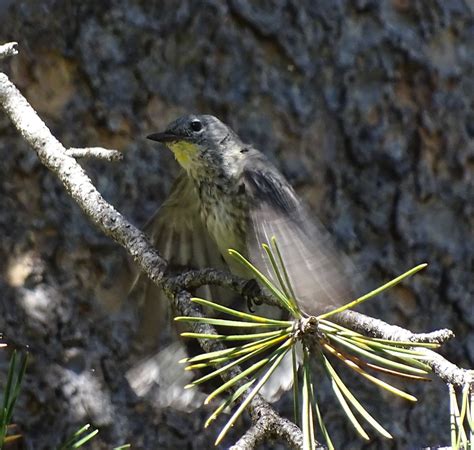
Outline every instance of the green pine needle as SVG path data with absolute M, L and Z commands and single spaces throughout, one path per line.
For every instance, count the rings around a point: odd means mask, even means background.
M 189 388 L 207 381 L 217 376 L 235 366 L 243 363 L 259 354 L 268 349 L 268 347 L 261 347 L 237 359 L 202 377 L 185 386 L 185 389 Z M 289 336 L 285 336 L 286 339 Z
M 217 361 L 217 358 L 224 357 L 225 360 L 239 356 L 243 354 L 247 354 L 257 349 L 265 348 L 269 348 L 279 342 L 287 338 L 290 334 L 286 334 L 273 338 L 269 338 L 263 339 L 240 346 L 201 354 L 190 358 L 185 358 L 179 361 L 181 363 L 191 363 L 208 360 L 211 363 L 222 362 L 222 360 Z
M 232 335 L 214 334 L 195 333 L 189 332 L 184 332 L 180 334 L 183 337 L 189 338 L 204 339 L 211 339 L 223 341 L 229 341 L 238 340 L 236 341 L 245 340 L 254 340 L 258 338 L 275 337 L 282 335 L 291 331 L 291 327 L 289 329 L 274 331 L 260 333 Z
M 291 345 L 291 340 L 287 340 L 280 348 L 278 352 L 275 352 L 269 362 L 270 366 L 265 373 L 259 380 L 257 384 L 255 385 L 223 428 L 215 441 L 215 445 L 219 444 L 247 406 L 257 394 L 275 370 L 282 360 L 288 351 Z
M 15 349 L 12 353 L 9 365 L 7 379 L 3 394 L 3 404 L 0 410 L 0 448 L 1 448 L 6 438 L 7 428 L 11 421 L 15 404 L 19 395 L 27 364 L 28 357 L 28 353 L 23 352 L 18 355 L 18 353 Z
M 271 322 L 264 323 L 252 322 L 237 321 L 221 319 L 210 318 L 204 317 L 193 317 L 179 316 L 174 318 L 175 321 L 180 322 L 200 323 L 212 325 L 216 326 L 220 326 L 240 328 L 252 328 L 259 327 L 270 328 L 281 327 L 282 324 Z M 283 325 L 287 326 L 292 324 L 288 322 Z
M 284 305 L 289 312 L 296 318 L 301 318 L 302 314 L 299 310 L 294 298 L 294 293 L 292 297 L 290 294 L 290 288 L 288 287 L 283 279 L 283 276 L 278 265 L 271 249 L 267 244 L 261 244 L 266 253 L 271 264 L 273 271 L 279 282 L 281 291 L 283 292 L 285 298 Z
M 355 343 L 350 342 L 346 339 L 333 335 L 327 335 L 330 339 L 350 349 L 355 353 L 377 362 L 383 366 L 394 368 L 406 373 L 413 374 L 427 374 L 428 372 L 424 370 L 404 364 L 390 360 L 375 353 L 364 349 L 360 347 Z
M 241 397 L 241 395 L 249 389 L 254 383 L 257 380 L 254 378 L 241 386 L 233 393 L 225 399 L 217 409 L 210 416 L 205 423 L 204 428 L 207 428 L 218 416 L 224 409 L 232 404 Z
M 228 431 L 274 371 L 288 351 L 292 349 L 293 393 L 295 423 L 300 415 L 303 434 L 303 448 L 311 450 L 316 446 L 315 424 L 317 424 L 330 450 L 334 448 L 317 403 L 309 365 L 310 355 L 296 320 L 289 321 L 277 320 L 239 311 L 205 299 L 193 298 L 193 302 L 221 313 L 230 315 L 240 320 L 231 320 L 202 317 L 177 317 L 175 321 L 207 324 L 232 328 L 273 328 L 272 330 L 241 334 L 211 334 L 184 332 L 183 337 L 224 341 L 250 341 L 246 344 L 214 352 L 206 353 L 180 361 L 188 364 L 186 370 L 214 367 L 212 372 L 190 383 L 186 388 L 193 387 L 216 377 L 233 368 L 249 361 L 266 351 L 271 353 L 244 369 L 236 376 L 222 384 L 205 399 L 206 404 L 226 390 L 235 390 L 218 406 L 205 423 L 205 428 L 227 408 L 235 404 L 240 397 L 247 395 L 220 432 L 216 440 L 216 445 L 220 443 Z M 415 380 L 427 380 L 424 376 L 432 370 L 423 361 L 427 357 L 421 348 L 439 348 L 438 343 L 401 342 L 368 337 L 327 320 L 332 315 L 347 309 L 352 308 L 390 288 L 424 268 L 427 264 L 421 264 L 350 303 L 318 317 L 318 332 L 321 337 L 315 348 L 319 345 L 323 365 L 330 379 L 334 393 L 349 420 L 360 435 L 368 441 L 369 436 L 355 416 L 355 412 L 384 437 L 391 439 L 391 435 L 365 409 L 342 381 L 323 352 L 330 354 L 343 361 L 346 366 L 378 387 L 409 401 L 417 401 L 415 397 L 369 373 L 367 369 Z M 266 288 L 295 319 L 301 319 L 303 315 L 299 308 L 287 270 L 275 238 L 271 237 L 271 244 L 262 244 L 270 265 L 274 282 L 237 251 L 230 249 L 229 254 L 253 274 L 258 281 Z M 298 375 L 296 343 L 303 342 L 303 359 L 301 395 L 301 406 L 299 402 Z M 466 406 L 461 410 L 461 416 L 469 421 L 473 417 L 470 408 Z
M 290 326 L 293 322 L 271 319 L 253 314 L 245 313 L 204 299 L 194 297 L 190 300 L 201 305 L 209 307 L 221 312 L 235 316 L 243 319 L 247 319 L 255 322 L 267 324 L 273 324 L 283 326 Z
M 329 374 L 332 380 L 336 384 L 343 394 L 344 396 L 367 422 L 383 436 L 389 439 L 393 439 L 389 432 L 384 429 L 365 409 L 346 386 L 336 372 L 332 366 L 327 358 L 323 354 L 323 359 L 325 367 Z
M 298 306 L 296 302 L 296 297 L 286 268 L 286 264 L 285 264 L 278 246 L 277 241 L 275 236 L 272 236 L 271 242 L 275 250 L 283 272 L 283 276 L 285 279 L 286 285 L 289 291 L 289 296 L 291 300 L 295 310 L 299 310 Z
M 81 435 L 88 431 L 92 424 L 86 424 L 76 431 L 71 436 L 58 450 L 71 450 L 79 448 L 91 440 L 95 436 L 98 434 L 99 430 L 97 428 L 84 436 Z
M 296 350 L 296 345 L 292 345 L 292 360 L 293 382 L 293 404 L 294 420 L 295 424 L 298 424 L 298 420 L 300 408 L 299 401 L 299 394 L 298 371 L 298 364 Z
M 244 257 L 238 252 L 232 249 L 229 249 L 229 255 L 235 259 L 254 274 L 258 280 L 260 280 L 265 287 L 280 301 L 281 305 L 285 307 L 288 311 L 292 312 L 291 306 L 291 302 L 287 298 L 283 292 L 279 289 L 262 273 L 252 264 Z
M 301 418 L 303 437 L 303 450 L 312 450 L 315 448 L 314 429 L 314 424 L 312 418 L 313 414 L 311 398 L 311 382 L 309 357 L 306 348 L 304 350 L 303 373 L 302 399 Z
M 341 307 L 324 314 L 317 317 L 320 319 L 325 319 L 333 315 L 348 309 L 352 309 L 362 303 L 374 297 L 384 291 L 396 285 L 402 281 L 406 278 L 416 273 L 425 268 L 429 264 L 423 263 L 413 268 L 408 271 L 385 284 L 376 289 Z
M 324 349 L 325 349 L 342 361 L 353 370 L 373 383 L 382 388 L 390 392 L 407 400 L 415 402 L 418 400 L 413 396 L 393 386 L 388 383 L 377 378 L 368 373 L 364 370 L 354 361 L 343 355 L 333 348 L 327 344 L 324 344 Z
M 261 360 L 251 365 L 251 366 L 244 370 L 238 375 L 234 377 L 230 380 L 224 383 L 216 389 L 204 400 L 204 404 L 208 404 L 212 399 L 222 392 L 232 387 L 238 382 L 249 375 L 255 372 L 263 366 L 267 364 L 270 358 L 265 358 Z

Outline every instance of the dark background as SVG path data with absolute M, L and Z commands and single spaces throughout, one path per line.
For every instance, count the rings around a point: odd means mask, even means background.
M 243 137 L 269 155 L 364 273 L 366 291 L 419 263 L 428 262 L 429 268 L 389 294 L 365 306 L 363 311 L 417 332 L 446 327 L 453 329 L 458 339 L 444 347 L 443 353 L 455 363 L 472 368 L 474 357 L 473 259 L 474 190 L 474 4 L 466 0 L 434 0 L 182 1 L 117 0 L 94 1 L 0 0 L 0 42 L 19 41 L 20 55 L 1 62 L 1 70 L 5 70 L 65 146 L 100 146 L 120 149 L 126 154 L 123 163 L 89 161 L 82 163 L 104 196 L 140 227 L 163 200 L 178 167 L 169 152 L 160 151 L 143 138 L 184 112 L 199 112 L 216 114 Z M 136 318 L 126 312 L 113 312 L 104 302 L 123 261 L 123 251 L 93 228 L 56 180 L 39 162 L 2 113 L 0 121 L 0 329 L 11 344 L 30 346 L 31 358 L 15 419 L 27 437 L 28 448 L 50 449 L 87 421 L 101 429 L 91 448 L 107 448 L 128 442 L 136 448 L 211 448 L 219 426 L 201 431 L 206 411 L 189 414 L 168 410 L 157 411 L 152 403 L 135 398 L 124 378 Z M 448 390 L 439 382 L 406 387 L 420 398 L 413 406 L 374 390 L 363 390 L 359 397 L 396 438 L 393 443 L 377 440 L 365 445 L 345 423 L 331 395 L 323 394 L 327 420 L 337 448 L 412 448 L 449 443 Z M 246 428 L 241 422 L 226 444 L 232 443 Z M 289 414 L 290 408 L 284 401 L 278 408 Z M 5 352 L 0 373 L 7 374 Z

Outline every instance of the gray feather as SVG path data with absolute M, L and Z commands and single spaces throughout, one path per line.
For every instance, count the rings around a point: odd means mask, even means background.
M 161 408 L 171 407 L 180 410 L 189 412 L 201 406 L 205 396 L 198 389 L 184 389 L 185 386 L 192 381 L 192 374 L 188 371 L 184 371 L 182 366 L 177 363 L 181 358 L 188 356 L 184 347 L 181 342 L 175 341 L 158 352 L 141 360 L 131 369 L 126 373 L 126 377 L 131 387 L 138 396 L 145 396 L 150 399 L 156 407 Z
M 158 406 L 172 405 L 181 408 L 191 407 L 191 403 L 195 404 L 195 397 L 186 395 L 182 388 L 189 380 L 176 377 L 176 382 L 170 383 L 170 371 L 162 367 L 165 355 L 169 355 L 169 344 L 178 341 L 178 333 L 172 319 L 169 301 L 161 289 L 149 280 L 145 275 L 137 273 L 128 297 L 136 300 L 139 306 L 138 310 L 140 325 L 136 338 L 136 346 L 139 354 L 147 356 L 136 363 L 126 374 L 138 396 L 149 393 L 157 402 Z M 145 231 L 149 236 L 153 244 L 169 263 L 169 270 L 196 269 L 208 267 L 224 268 L 225 265 L 216 245 L 201 222 L 199 202 L 191 180 L 182 173 L 174 183 L 170 195 L 161 207 L 149 221 L 145 227 Z M 207 285 L 195 293 L 205 298 L 211 298 L 215 295 Z M 184 370 L 177 364 L 178 358 L 172 364 L 180 374 Z M 180 343 L 181 352 L 186 351 Z
M 149 221 L 145 227 L 145 231 L 158 251 L 166 258 L 169 264 L 168 268 L 169 272 L 185 269 L 196 269 L 208 267 L 219 268 L 226 267 L 216 245 L 208 233 L 201 220 L 200 209 L 200 202 L 191 180 L 183 173 L 176 179 L 169 196 L 161 207 Z M 163 339 L 166 343 L 169 339 L 168 334 L 173 334 L 170 324 L 169 302 L 162 290 L 153 283 L 143 274 L 137 274 L 136 279 L 132 286 L 131 295 L 139 300 L 140 308 L 141 327 L 137 338 L 142 348 L 155 348 Z M 197 293 L 208 298 L 213 294 L 208 287 L 204 287 Z
M 345 303 L 353 299 L 352 285 L 351 280 L 355 271 L 345 257 L 337 252 L 328 233 L 315 217 L 311 217 L 286 180 L 266 161 L 261 158 L 260 154 L 254 154 L 243 171 L 242 178 L 252 202 L 249 209 L 247 233 L 247 246 L 250 258 L 264 273 L 273 278 L 271 266 L 261 246 L 264 242 L 269 244 L 274 235 L 279 247 L 300 307 L 308 314 L 316 315 Z

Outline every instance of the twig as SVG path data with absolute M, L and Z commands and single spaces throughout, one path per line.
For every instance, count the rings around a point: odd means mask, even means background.
M 364 335 L 397 341 L 433 343 L 441 344 L 453 338 L 455 333 L 448 329 L 442 329 L 427 333 L 415 333 L 401 327 L 389 324 L 381 320 L 370 317 L 354 311 L 345 311 L 332 317 L 336 322 Z M 244 292 L 246 281 L 227 272 L 214 269 L 205 269 L 186 272 L 168 280 L 186 289 L 194 289 L 204 285 L 216 285 L 228 288 L 240 294 Z M 458 386 L 463 386 L 471 377 L 469 371 L 453 364 L 437 353 L 426 349 L 419 350 L 425 352 L 428 358 L 425 362 L 430 366 L 435 374 L 446 383 L 451 383 Z M 263 292 L 259 292 L 257 300 L 278 307 L 277 301 Z
M 260 444 L 269 438 L 279 438 L 284 441 L 294 443 L 293 448 L 301 448 L 303 445 L 301 433 L 299 433 L 299 429 L 293 423 L 286 419 L 279 417 L 263 416 L 251 427 L 245 433 L 229 450 L 251 450 L 255 448 Z M 318 449 L 323 448 L 318 442 Z
M 77 159 L 84 158 L 93 158 L 102 159 L 110 161 L 117 161 L 123 159 L 123 153 L 117 150 L 107 149 L 99 147 L 87 147 L 85 148 L 69 148 L 65 151 L 67 155 Z
M 11 56 L 18 54 L 18 51 L 16 47 L 19 44 L 16 42 L 11 42 L 1 45 L 0 46 L 0 59 L 2 59 L 6 57 Z
M 229 448 L 229 450 L 251 450 L 257 447 L 263 440 L 267 432 L 262 420 L 260 420 L 251 427 L 245 433 L 234 445 Z
M 94 224 L 102 231 L 121 245 L 129 252 L 141 268 L 155 283 L 162 280 L 167 263 L 153 248 L 147 238 L 142 232 L 132 225 L 101 196 L 85 172 L 75 159 L 67 155 L 65 148 L 51 133 L 47 127 L 17 88 L 13 85 L 5 74 L 0 73 L 0 103 L 14 125 L 27 142 L 33 147 L 42 163 L 59 177 L 68 192 Z
M 434 373 L 440 377 L 445 383 L 449 383 L 462 388 L 465 384 L 470 384 L 474 383 L 474 378 L 472 370 L 462 369 L 449 361 L 439 354 L 430 350 L 415 347 L 415 350 L 424 351 L 429 359 L 423 361 L 430 366 Z
M 398 341 L 433 343 L 441 344 L 455 337 L 454 334 L 450 329 L 442 329 L 427 333 L 414 333 L 408 330 L 398 326 L 388 324 L 381 320 L 370 317 L 354 311 L 345 311 L 334 316 L 334 319 L 339 323 L 357 332 L 370 336 Z
M 290 421 L 281 417 L 260 395 L 256 395 L 250 404 L 248 410 L 255 425 L 258 422 L 265 424 L 266 434 L 266 438 L 274 437 L 282 440 L 288 444 L 291 448 L 298 449 L 302 448 L 303 437 L 300 428 Z M 166 294 L 171 298 L 180 314 L 190 317 L 203 317 L 201 310 L 191 300 L 191 295 L 188 291 L 182 290 L 176 285 L 172 285 L 168 279 L 162 284 Z M 204 351 L 208 352 L 227 349 L 224 344 L 215 340 L 205 339 L 199 339 L 200 344 Z M 205 324 L 191 323 L 190 326 L 193 332 L 204 334 L 218 334 L 213 326 Z M 228 381 L 241 373 L 241 368 L 237 366 L 226 371 L 221 375 L 224 381 Z M 243 379 L 234 387 L 237 388 L 247 380 Z
M 378 319 L 375 319 L 353 311 L 345 311 L 334 316 L 334 319 L 339 323 L 353 330 L 370 336 L 397 341 L 435 343 L 441 344 L 454 337 L 454 333 L 448 329 L 442 329 L 427 333 L 415 333 L 401 327 L 388 324 Z M 447 383 L 462 387 L 467 383 L 472 383 L 472 378 L 471 371 L 461 368 L 452 363 L 436 352 L 420 347 L 413 347 L 426 354 L 427 358 L 424 362 L 428 364 L 436 375 L 442 380 Z
M 164 283 L 171 283 L 184 289 L 189 290 L 193 290 L 205 285 L 213 285 L 228 288 L 241 295 L 252 296 L 248 299 L 258 304 L 264 303 L 273 306 L 280 307 L 280 303 L 268 293 L 263 290 L 258 290 L 255 292 L 247 292 L 246 287 L 249 280 L 243 279 L 230 273 L 231 272 L 210 268 L 196 270 L 190 270 L 167 279 Z

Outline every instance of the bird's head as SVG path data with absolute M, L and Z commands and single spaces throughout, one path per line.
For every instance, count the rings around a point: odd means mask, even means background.
M 179 118 L 169 124 L 163 132 L 151 134 L 147 138 L 164 144 L 174 153 L 175 157 L 180 164 L 191 176 L 195 176 L 201 172 L 210 170 L 225 171 L 233 166 L 233 162 L 238 155 L 243 144 L 238 137 L 228 126 L 212 115 L 187 115 Z

